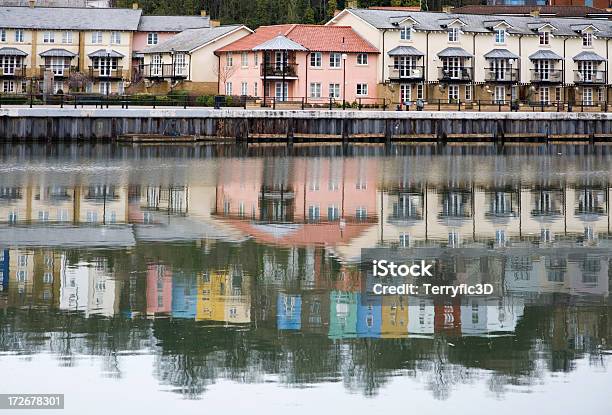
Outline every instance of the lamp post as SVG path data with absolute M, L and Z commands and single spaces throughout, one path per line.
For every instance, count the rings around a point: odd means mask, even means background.
M 346 61 L 348 57 L 349 56 L 345 53 L 342 54 L 343 75 L 343 105 L 342 103 L 343 110 L 345 109 L 346 99 Z
M 108 97 L 110 93 L 111 83 L 110 79 L 112 74 L 112 67 L 110 55 L 110 51 L 111 50 L 107 49 L 107 57 L 106 61 L 107 69 L 107 73 L 109 81 L 107 82 L 106 87 L 107 107 L 108 105 Z
M 170 84 L 170 92 L 174 91 L 173 90 L 173 85 L 175 77 L 175 49 L 173 48 L 171 48 L 170 52 L 171 56 L 172 74 L 172 78 Z M 162 66 L 162 77 L 163 75 L 163 64 Z

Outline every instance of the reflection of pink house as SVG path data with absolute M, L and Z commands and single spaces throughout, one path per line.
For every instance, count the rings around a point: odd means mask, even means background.
M 217 50 L 224 79 L 220 79 L 219 91 L 224 91 L 226 95 L 245 95 L 257 97 L 273 97 L 279 101 L 305 97 L 309 103 L 328 103 L 331 96 L 338 104 L 344 98 L 349 102 L 354 102 L 361 98 L 364 105 L 376 98 L 376 73 L 378 50 L 348 26 L 329 26 L 286 24 L 273 26 L 262 26 L 253 33 Z M 346 92 L 342 86 L 346 77 Z
M 152 316 L 159 314 L 171 313 L 172 301 L 172 273 L 171 268 L 163 264 L 150 263 L 147 268 L 147 282 L 146 286 L 147 294 L 147 315 Z
M 202 16 L 142 16 L 139 23 L 138 29 L 133 35 L 133 56 L 132 63 L 135 74 L 144 63 L 144 56 L 142 52 L 148 47 L 162 43 L 178 33 L 187 29 L 200 28 L 209 28 L 211 23 L 209 18 L 203 11 Z

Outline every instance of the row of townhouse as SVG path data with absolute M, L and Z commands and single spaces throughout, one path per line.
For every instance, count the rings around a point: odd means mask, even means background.
M 518 99 L 546 103 L 565 101 L 590 104 L 610 100 L 610 75 L 608 61 L 612 45 L 608 42 L 612 36 L 612 21 L 600 19 L 540 17 L 536 12 L 529 16 L 481 15 L 362 9 L 345 9 L 334 17 L 327 25 L 351 26 L 357 33 L 371 42 L 380 52 L 377 71 L 377 95 L 398 102 L 420 99 L 434 101 L 438 99 L 455 101 L 490 100 L 502 102 Z
M 162 43 L 179 33 L 194 29 L 213 30 L 214 23 L 203 12 L 201 16 L 142 16 L 142 10 L 135 8 L 131 9 L 59 7 L 0 7 L 0 93 L 24 93 L 30 91 L 30 82 L 37 81 L 35 88 L 43 89 L 43 84 L 52 92 L 78 90 L 95 93 L 122 93 L 131 82 L 140 78 L 144 61 L 144 50 Z

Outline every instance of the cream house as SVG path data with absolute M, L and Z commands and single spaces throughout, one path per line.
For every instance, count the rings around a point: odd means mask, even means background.
M 531 16 L 477 15 L 407 11 L 403 10 L 345 9 L 333 18 L 327 25 L 348 25 L 375 45 L 382 52 L 378 71 L 379 97 L 385 97 L 396 103 L 421 99 L 431 103 L 439 100 L 448 101 L 474 102 L 478 100 L 505 105 L 514 100 L 549 105 L 564 101 L 579 105 L 594 105 L 610 99 L 610 70 L 607 62 L 610 50 L 609 40 L 612 36 L 612 21 L 600 19 L 542 17 L 536 14 Z
M 172 88 L 192 91 L 203 94 L 217 94 L 219 80 L 224 75 L 219 66 L 219 59 L 213 52 L 253 32 L 244 25 L 232 25 L 208 28 L 189 29 L 182 32 L 160 44 L 152 46 L 144 50 L 144 63 L 142 71 L 142 75 L 146 81 L 147 90 L 157 90 L 166 91 Z
M 68 92 L 70 78 L 77 78 L 74 74 L 79 73 L 84 88 L 89 92 L 104 93 L 122 93 L 125 83 L 130 77 L 132 49 L 132 35 L 137 30 L 142 11 L 135 9 L 110 9 L 43 7 L 0 7 L 0 32 L 1 92 L 8 93 L 26 92 L 30 83 L 36 83 L 43 89 L 55 92 L 60 90 Z

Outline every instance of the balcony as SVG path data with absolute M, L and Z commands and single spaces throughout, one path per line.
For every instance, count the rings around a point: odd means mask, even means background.
M 553 69 L 545 70 L 541 70 L 531 69 L 531 83 L 562 83 L 562 70 Z
M 574 84 L 586 84 L 588 85 L 593 84 L 606 84 L 606 75 L 605 71 L 593 70 L 574 70 Z
M 89 66 L 89 73 L 91 78 L 98 79 L 122 79 L 127 74 L 127 70 L 125 72 L 121 66 L 112 67 L 114 66 L 99 66 L 97 67 Z
M 488 66 L 485 70 L 485 82 L 493 82 L 502 83 L 506 82 L 510 83 L 514 83 L 519 81 L 519 74 L 518 69 L 509 68 L 501 69 L 492 69 Z
M 294 63 L 286 63 L 285 65 L 278 63 L 280 64 L 266 64 L 268 65 L 260 64 L 260 73 L 261 77 L 281 79 L 297 79 L 298 65 Z
M 418 82 L 423 81 L 424 77 L 424 66 L 400 65 L 389 65 L 389 80 L 392 82 Z
M 43 79 L 46 71 L 52 71 L 55 78 L 67 78 L 73 73 L 78 72 L 78 68 L 76 66 L 62 65 L 41 65 L 39 71 L 39 78 Z
M 14 79 L 25 78 L 27 75 L 27 69 L 25 65 L 20 66 L 8 66 L 0 67 L 0 77 L 6 79 Z
M 459 83 L 466 82 L 470 82 L 473 78 L 473 71 L 471 67 L 459 66 L 454 66 L 450 67 L 438 67 L 438 78 L 440 82 L 452 83 L 455 82 Z
M 147 64 L 141 66 L 141 74 L 144 78 L 153 79 L 186 79 L 188 74 L 188 69 L 186 65 L 182 64 Z

